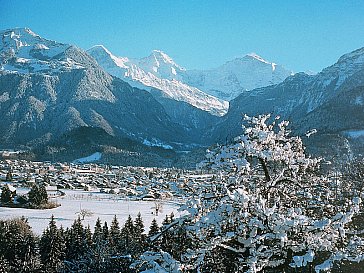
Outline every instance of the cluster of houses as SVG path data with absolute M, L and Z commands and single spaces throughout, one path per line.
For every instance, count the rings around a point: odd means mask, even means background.
M 189 194 L 196 184 L 208 183 L 213 182 L 216 178 L 215 174 L 201 174 L 200 171 L 195 171 L 167 168 L 126 167 L 95 164 L 54 163 L 50 162 L 36 162 L 21 160 L 12 160 L 8 159 L 0 161 L 0 183 L 10 185 L 15 188 L 20 187 L 30 187 L 35 183 L 41 183 L 45 184 L 49 196 L 57 195 L 64 189 L 68 189 L 88 191 L 94 191 L 119 195 L 119 196 L 138 199 L 167 199 L 184 198 Z

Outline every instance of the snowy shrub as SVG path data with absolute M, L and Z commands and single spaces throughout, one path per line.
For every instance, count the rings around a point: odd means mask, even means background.
M 131 266 L 134 268 L 142 269 L 137 272 L 146 273 L 182 273 L 181 264 L 172 257 L 169 253 L 162 251 L 158 252 L 148 251 L 141 256 L 139 261 Z

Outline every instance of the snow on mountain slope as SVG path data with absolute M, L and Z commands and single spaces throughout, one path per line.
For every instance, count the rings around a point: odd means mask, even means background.
M 228 107 L 228 102 L 209 95 L 194 87 L 189 86 L 179 80 L 179 75 L 185 71 L 184 69 L 173 62 L 173 60 L 164 53 L 156 50 L 148 57 L 140 59 L 133 59 L 116 57 L 104 47 L 99 45 L 91 48 L 88 52 L 106 71 L 112 75 L 120 78 L 127 82 L 132 86 L 145 89 L 149 91 L 153 88 L 161 90 L 164 96 L 179 101 L 183 101 L 212 114 L 220 116 L 226 114 Z
M 159 50 L 153 50 L 151 55 L 147 57 L 143 58 L 139 60 L 135 60 L 135 64 L 137 65 L 145 71 L 151 73 L 157 77 L 162 79 L 175 80 L 181 80 L 180 74 L 184 73 L 186 70 L 174 62 L 171 57 Z
M 73 161 L 73 163 L 82 163 L 80 164 L 88 163 L 100 160 L 102 156 L 102 153 L 98 152 L 97 152 L 95 153 L 94 153 L 86 157 L 80 158 Z
M 249 90 L 270 85 L 276 84 L 281 82 L 293 73 L 281 66 L 267 61 L 253 53 L 240 58 L 234 59 L 215 69 L 207 70 L 187 70 L 174 62 L 171 57 L 159 50 L 155 50 L 147 57 L 139 59 L 131 59 L 124 57 L 116 57 L 103 46 L 95 46 L 87 51 L 108 72 L 113 75 L 121 78 L 130 84 L 139 88 L 143 88 L 143 85 L 159 89 L 163 91 L 166 97 L 185 102 L 216 115 L 222 115 L 226 112 L 228 105 L 227 101 L 231 100 L 243 92 Z
M 16 28 L 9 30 L 1 31 L 0 34 L 1 39 L 0 46 L 0 71 L 14 72 L 21 73 L 47 72 L 68 71 L 72 69 L 83 69 L 84 67 L 79 63 L 71 58 L 66 57 L 63 53 L 72 46 L 45 39 L 36 34 L 27 28 Z
M 298 73 L 277 85 L 265 87 L 243 93 L 230 102 L 230 107 L 228 112 L 214 129 L 203 137 L 221 141 L 232 138 L 241 133 L 241 114 L 254 116 L 266 113 L 270 113 L 274 116 L 278 115 L 283 119 L 289 120 L 294 134 L 303 135 L 315 128 L 318 133 L 309 138 L 311 151 L 320 151 L 327 154 L 341 155 L 337 148 L 354 145 L 352 151 L 363 154 L 364 146 L 361 140 L 361 134 L 364 128 L 364 109 L 363 105 L 364 91 L 364 47 L 340 57 L 336 63 L 324 69 L 320 73 L 313 75 Z M 347 137 L 350 145 L 345 145 Z
M 326 68 L 317 75 L 319 75 L 319 79 L 322 83 L 322 84 L 327 86 L 331 84 L 335 81 L 335 89 L 339 87 L 345 80 L 360 70 L 364 69 L 364 48 L 360 48 L 352 52 L 343 55 L 339 59 L 335 64 Z
M 188 70 L 184 76 L 184 82 L 190 85 L 198 88 L 209 94 L 229 101 L 236 97 L 245 91 L 280 83 L 285 80 L 288 76 L 293 75 L 292 71 L 286 70 L 283 66 L 272 63 L 265 60 L 261 57 L 254 53 L 229 61 L 217 68 L 209 70 Z
M 41 146 L 62 139 L 61 146 L 68 141 L 62 136 L 67 136 L 68 132 L 81 128 L 102 128 L 106 135 L 117 138 L 128 138 L 138 141 L 154 138 L 164 143 L 176 142 L 184 144 L 187 140 L 192 142 L 200 139 L 188 132 L 180 125 L 172 120 L 163 107 L 151 94 L 143 90 L 133 88 L 125 82 L 109 74 L 88 54 L 83 50 L 74 46 L 60 43 L 42 38 L 26 28 L 17 28 L 10 30 L 0 31 L 0 115 L 3 119 L 0 123 L 0 144 L 28 144 L 30 147 Z

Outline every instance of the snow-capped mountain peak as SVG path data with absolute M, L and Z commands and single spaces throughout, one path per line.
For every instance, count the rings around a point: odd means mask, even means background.
M 95 45 L 88 50 L 89 51 L 93 50 L 102 51 L 109 55 L 109 56 L 113 56 L 113 55 L 105 46 L 100 44 L 101 45 Z
M 6 30 L 0 32 L 0 36 L 2 37 L 2 42 L 0 45 L 0 50 L 5 50 L 11 48 L 15 50 L 19 50 L 22 47 L 34 46 L 37 49 L 49 49 L 49 44 L 52 45 L 58 44 L 59 45 L 61 44 L 54 41 L 48 40 L 41 37 L 28 28 L 15 28 Z
M 119 77 L 133 86 L 149 91 L 154 88 L 162 91 L 164 97 L 171 98 L 178 101 L 183 101 L 203 110 L 211 113 L 215 115 L 222 115 L 226 113 L 228 108 L 228 102 L 222 100 L 207 94 L 196 88 L 185 84 L 181 81 L 183 73 L 185 73 L 185 69 L 179 66 L 166 54 L 159 50 L 154 50 L 150 56 L 139 59 L 131 59 L 123 57 L 116 57 L 104 47 L 96 46 L 87 51 L 98 63 L 102 67 L 109 73 L 114 76 Z
M 258 61 L 263 62 L 261 63 L 271 64 L 271 63 L 267 61 L 257 54 L 253 52 L 251 53 L 250 53 L 244 56 L 244 58 L 249 59 L 257 60 Z
M 162 62 L 166 64 L 170 64 L 176 66 L 178 66 L 173 60 L 172 58 L 162 51 L 160 50 L 154 49 L 156 50 L 153 50 L 151 55 L 150 56 L 154 57 L 155 60 L 159 62 Z
M 41 37 L 28 28 L 13 28 L 15 29 L 10 29 L 3 31 L 4 35 L 4 37 L 8 37 L 11 39 L 21 41 L 21 40 L 26 41 L 27 39 L 31 39 L 32 40 L 35 38 L 39 38 Z
M 105 46 L 101 45 L 96 45 L 87 50 L 87 51 L 90 55 L 94 57 L 98 62 L 104 62 L 102 66 L 106 66 L 112 68 L 114 64 L 121 68 L 127 68 L 127 67 L 126 63 L 129 62 L 129 59 L 125 57 L 117 57 L 110 52 Z
M 81 64 L 74 60 L 73 60 L 71 56 L 66 56 L 65 52 L 72 47 L 71 45 L 59 43 L 54 41 L 42 38 L 28 28 L 15 28 L 2 31 L 0 33 L 1 42 L 0 40 L 0 71 L 5 71 L 13 73 L 25 73 L 48 72 L 57 72 L 62 70 L 79 69 L 84 68 Z
M 171 80 L 176 79 L 181 80 L 180 74 L 184 73 L 185 69 L 174 62 L 172 58 L 167 55 L 167 54 L 160 50 L 153 50 L 151 54 L 147 57 L 145 57 L 137 61 L 134 63 L 143 69 L 143 70 L 152 74 L 159 78 Z
M 236 97 L 244 91 L 275 84 L 280 83 L 293 73 L 280 65 L 266 60 L 254 52 L 227 62 L 216 69 L 206 70 L 187 70 L 174 62 L 173 59 L 161 50 L 153 50 L 149 56 L 139 59 L 132 59 L 116 57 L 107 50 L 104 57 L 98 56 L 101 55 L 92 49 L 88 52 L 96 59 L 99 64 L 111 74 L 127 81 L 131 84 L 140 88 L 147 86 L 153 87 L 164 91 L 167 96 L 178 100 L 182 100 L 204 110 L 218 106 L 218 111 L 219 115 L 226 111 L 227 103 L 222 100 L 230 100 Z M 201 99 L 207 96 L 206 94 L 210 95 L 208 99 L 219 98 L 219 102 L 215 101 L 210 107 L 205 102 L 201 104 Z M 195 101 L 191 98 L 198 94 L 199 99 Z M 216 109 L 211 112 L 216 112 Z
M 195 70 L 187 71 L 186 83 L 195 87 L 209 94 L 226 100 L 230 100 L 238 96 L 243 92 L 257 88 L 280 83 L 293 74 L 292 71 L 286 69 L 282 66 L 264 59 L 255 53 L 251 53 L 242 57 L 238 57 L 214 69 L 202 71 Z

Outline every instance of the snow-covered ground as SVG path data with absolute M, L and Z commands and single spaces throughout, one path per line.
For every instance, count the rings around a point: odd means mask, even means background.
M 72 162 L 77 163 L 87 163 L 97 161 L 101 159 L 102 155 L 100 152 L 96 152 L 89 156 L 77 159 Z
M 144 222 L 146 230 L 148 230 L 151 222 L 155 217 L 160 225 L 166 214 L 174 213 L 175 216 L 179 215 L 177 203 L 167 201 L 160 203 L 161 207 L 157 217 L 155 213 L 156 201 L 134 201 L 123 198 L 116 195 L 75 190 L 65 190 L 66 195 L 63 197 L 53 198 L 52 200 L 62 205 L 53 209 L 44 210 L 13 208 L 0 207 L 0 219 L 6 219 L 23 216 L 27 218 L 31 227 L 36 234 L 41 234 L 48 224 L 52 213 L 56 220 L 58 226 L 69 227 L 78 216 L 81 209 L 90 211 L 94 214 L 89 217 L 86 216 L 83 222 L 85 226 L 89 225 L 93 229 L 98 216 L 102 222 L 107 221 L 109 226 L 115 214 L 121 226 L 124 224 L 129 214 L 134 219 L 140 211 Z M 19 188 L 16 192 L 20 193 Z
M 161 147 L 165 149 L 173 149 L 173 147 L 167 144 L 165 144 L 161 142 L 154 138 L 153 137 L 152 141 L 150 141 L 146 139 L 144 139 L 143 144 L 151 147 Z

